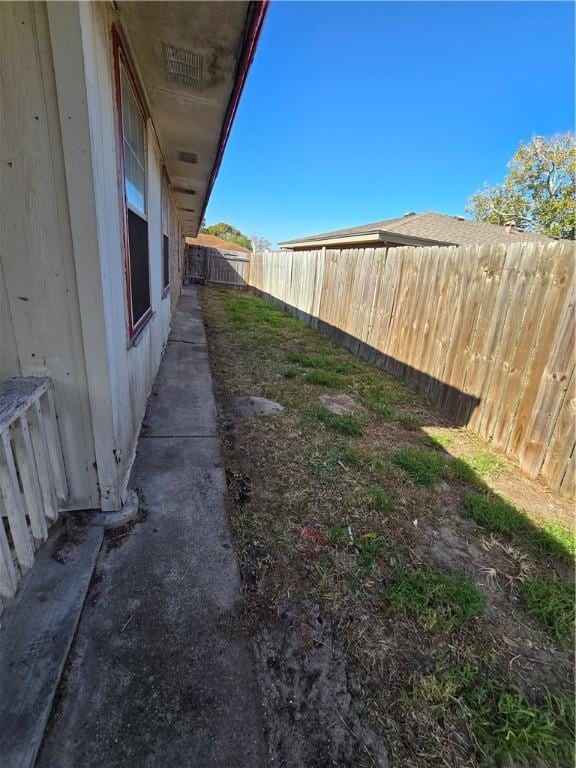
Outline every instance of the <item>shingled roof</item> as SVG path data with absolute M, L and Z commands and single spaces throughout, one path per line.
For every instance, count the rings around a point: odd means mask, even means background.
M 250 254 L 251 250 L 232 241 L 225 240 L 214 235 L 200 234 L 196 237 L 186 237 L 186 243 L 189 245 L 199 246 L 207 248 L 212 248 L 234 252 L 238 252 Z
M 312 235 L 282 242 L 281 246 L 286 248 L 346 245 L 353 246 L 355 242 L 364 245 L 391 242 L 395 244 L 436 245 L 496 244 L 510 242 L 551 242 L 551 238 L 532 232 L 524 232 L 513 226 L 510 233 L 506 227 L 433 212 L 410 213 L 403 216 L 360 226 Z

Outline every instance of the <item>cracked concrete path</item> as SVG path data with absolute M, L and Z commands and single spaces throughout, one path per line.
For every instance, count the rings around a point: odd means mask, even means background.
M 41 768 L 143 767 L 206 768 L 263 768 L 267 763 L 263 722 L 249 638 L 233 630 L 233 619 L 241 597 L 239 572 L 225 505 L 226 486 L 216 427 L 216 412 L 197 288 L 186 288 L 183 293 L 147 411 L 130 484 L 144 495 L 145 517 L 124 537 L 111 533 L 101 552 L 37 764 Z

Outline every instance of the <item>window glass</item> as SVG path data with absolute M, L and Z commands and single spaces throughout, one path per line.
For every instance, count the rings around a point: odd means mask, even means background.
M 129 208 L 142 215 L 146 216 L 146 191 L 145 170 L 146 166 L 144 146 L 145 124 L 133 91 L 123 66 L 121 72 L 121 90 L 123 125 L 123 138 L 125 185 L 126 200 Z

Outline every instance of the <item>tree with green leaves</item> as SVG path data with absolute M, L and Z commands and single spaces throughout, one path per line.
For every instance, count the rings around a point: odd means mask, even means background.
M 243 234 L 241 231 L 229 224 L 224 222 L 220 222 L 218 223 L 207 227 L 203 226 L 200 231 L 203 234 L 212 235 L 237 244 L 251 250 L 252 248 L 252 244 L 250 238 Z
M 520 145 L 509 164 L 509 172 L 502 184 L 491 187 L 487 185 L 469 198 L 467 209 L 475 219 L 501 225 L 513 221 L 520 229 L 537 232 L 556 238 L 575 239 L 576 227 L 575 187 L 576 183 L 576 144 L 574 134 L 569 132 L 548 138 L 536 136 L 529 143 Z

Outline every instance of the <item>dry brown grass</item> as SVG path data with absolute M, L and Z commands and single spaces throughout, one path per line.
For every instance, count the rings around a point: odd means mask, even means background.
M 546 509 L 545 518 L 565 519 L 566 505 L 526 481 L 507 462 L 490 454 L 478 440 L 451 426 L 430 404 L 397 381 L 335 347 L 320 334 L 248 296 L 206 288 L 203 300 L 231 497 L 231 511 L 246 594 L 244 625 L 257 633 L 259 625 L 272 625 L 288 604 L 313 600 L 327 617 L 359 683 L 354 693 L 365 718 L 386 743 L 394 765 L 412 767 L 482 765 L 514 758 L 516 765 L 564 765 L 570 750 L 564 728 L 551 703 L 570 685 L 571 654 L 523 613 L 517 586 L 536 576 L 571 578 L 572 562 L 556 553 L 541 554 L 531 541 L 488 531 L 463 515 L 467 492 L 488 493 L 491 485 L 528 512 L 537 545 L 540 534 L 538 508 Z M 400 575 L 416 572 L 448 574 L 471 584 L 486 603 L 486 610 L 466 612 L 462 605 L 452 606 L 459 617 L 443 632 L 414 609 L 426 599 L 426 616 L 438 609 L 436 592 L 404 596 L 412 610 L 392 608 L 386 592 Z M 360 436 L 318 417 L 318 395 L 336 391 L 349 394 L 368 409 L 357 420 Z M 231 415 L 226 404 L 235 395 L 264 395 L 284 405 L 284 412 L 273 417 L 240 420 Z M 528 745 L 495 736 L 502 696 L 518 690 L 520 696 L 504 724 L 511 734 L 522 730 L 522 712 L 543 724 Z M 423 694 L 430 686 L 464 668 L 476 669 L 487 696 L 476 704 L 461 678 L 450 697 L 439 700 Z M 438 458 L 438 476 L 431 485 L 420 485 L 394 457 L 403 449 Z M 456 589 L 443 598 L 442 611 L 450 609 L 450 600 L 465 601 L 469 592 Z M 550 737 L 544 723 L 549 714 L 558 729 Z M 452 455 L 466 458 L 466 467 L 454 462 Z M 311 369 L 333 375 L 310 377 Z

